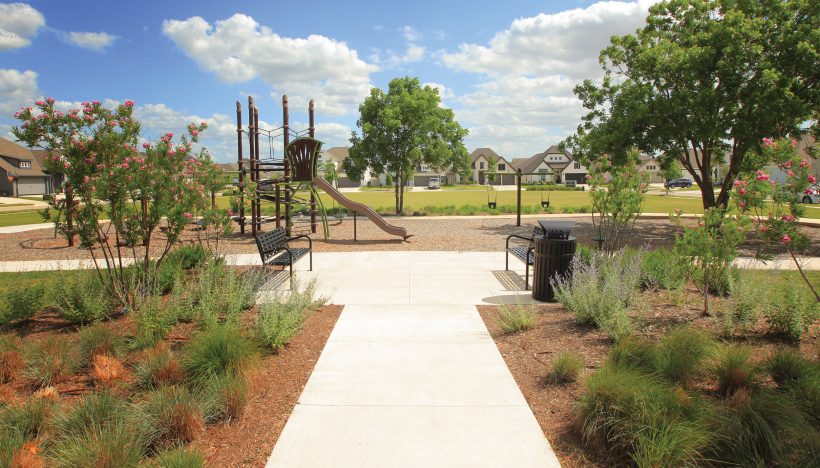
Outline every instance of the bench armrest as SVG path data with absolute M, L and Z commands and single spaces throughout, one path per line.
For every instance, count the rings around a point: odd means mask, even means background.
M 510 240 L 513 238 L 521 239 L 530 242 L 532 242 L 533 239 L 530 237 L 526 237 L 518 235 L 511 235 L 506 238 L 506 247 L 508 250 Z
M 307 235 L 298 235 L 300 236 L 296 236 L 288 238 L 287 241 L 288 242 L 302 238 L 307 239 L 307 240 L 309 244 L 309 248 L 312 252 L 312 239 Z

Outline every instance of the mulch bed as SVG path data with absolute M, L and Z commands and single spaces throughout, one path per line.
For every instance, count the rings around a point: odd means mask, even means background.
M 497 319 L 500 308 L 496 306 L 478 306 L 479 311 L 498 348 L 562 465 L 568 467 L 611 466 L 616 462 L 605 454 L 583 446 L 577 432 L 573 405 L 583 390 L 583 379 L 602 365 L 612 344 L 605 333 L 593 327 L 577 325 L 572 314 L 557 303 L 537 305 L 537 324 L 531 329 L 511 334 L 502 334 Z M 712 298 L 710 307 L 716 315 L 708 317 L 702 315 L 702 298 L 690 287 L 679 306 L 670 291 L 642 292 L 631 316 L 638 326 L 637 334 L 656 340 L 673 326 L 685 324 L 719 334 L 720 328 L 719 311 L 728 306 L 727 299 Z M 730 342 L 751 347 L 753 359 L 763 359 L 776 348 L 793 346 L 805 355 L 816 359 L 820 353 L 820 327 L 815 326 L 798 345 L 791 345 L 778 338 L 765 335 L 765 323 L 761 319 L 746 335 L 732 338 Z M 563 351 L 573 351 L 583 358 L 585 367 L 577 382 L 562 384 L 551 383 L 546 380 L 554 356 Z

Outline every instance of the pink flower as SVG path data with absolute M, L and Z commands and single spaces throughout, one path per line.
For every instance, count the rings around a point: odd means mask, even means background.
M 794 216 L 790 214 L 786 214 L 781 217 L 782 220 L 788 222 L 792 222 L 795 220 Z
M 760 170 L 758 170 L 757 173 L 756 180 L 761 181 L 769 180 L 769 176 L 764 171 Z
M 764 146 L 770 146 L 775 142 L 770 138 L 767 137 L 762 139 Z
M 68 169 L 69 167 L 69 166 L 68 162 L 64 162 L 63 165 L 64 169 Z
M 191 213 L 185 212 L 187 213 L 183 213 L 183 216 L 187 219 L 192 219 L 193 215 Z
M 745 195 L 747 192 L 748 191 L 744 188 L 740 188 L 739 191 L 740 195 Z
M 808 178 L 808 182 L 811 183 L 815 183 L 817 180 L 815 176 L 813 175 L 809 175 Z
M 51 104 L 55 101 L 54 98 L 50 97 L 49 97 L 45 100 L 50 104 Z
M 85 183 L 89 183 L 90 179 L 89 176 L 84 176 L 83 180 L 84 180 Z
M 143 143 L 143 145 L 142 145 L 144 149 L 147 149 L 151 146 L 147 143 Z
M 792 239 L 786 234 L 781 239 L 781 243 L 785 244 L 789 244 L 790 243 Z
M 133 100 L 126 100 L 124 103 L 125 106 L 128 107 L 133 107 L 135 103 L 134 102 Z
M 796 139 L 791 139 L 790 144 L 791 147 L 794 148 L 796 147 L 798 143 Z
M 739 187 L 741 183 L 740 184 L 740 180 L 735 180 L 733 185 L 736 187 Z
M 100 101 L 98 100 L 94 100 L 91 104 L 95 106 L 100 105 Z
M 794 177 L 795 175 L 794 171 L 793 171 L 789 169 L 789 170 L 786 171 L 787 175 L 790 177 Z
M 768 229 L 767 225 L 763 224 L 762 224 L 760 229 L 762 233 L 763 232 L 767 232 L 768 230 Z
M 741 201 L 739 204 L 740 207 L 745 209 L 747 205 L 748 204 L 744 201 Z
M 790 168 L 792 164 L 792 161 L 790 160 L 783 164 L 784 169 L 785 168 Z
M 39 100 L 35 102 L 35 105 L 40 106 L 46 105 L 45 104 L 45 102 L 41 100 Z
M 191 133 L 191 135 L 195 137 L 199 135 L 199 131 L 197 130 L 192 130 Z

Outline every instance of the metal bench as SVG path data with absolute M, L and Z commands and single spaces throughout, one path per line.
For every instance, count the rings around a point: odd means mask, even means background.
M 517 235 L 511 235 L 506 238 L 506 253 L 505 270 L 509 270 L 509 258 L 510 254 L 517 258 L 525 264 L 525 290 L 529 290 L 529 267 L 534 264 L 534 255 L 533 251 L 534 247 L 533 240 L 533 236 L 544 236 L 544 230 L 538 225 L 534 227 L 532 237 L 528 237 Z M 510 239 L 520 239 L 528 242 L 527 246 L 510 246 Z
M 293 272 L 293 263 L 298 260 L 306 254 L 309 254 L 310 264 L 310 271 L 312 271 L 312 241 L 309 236 L 303 235 L 292 237 L 288 237 L 284 228 L 280 228 L 267 232 L 262 232 L 256 236 L 256 242 L 262 262 L 264 266 L 289 266 L 291 279 Z M 290 247 L 289 242 L 302 238 L 307 239 L 308 243 L 308 247 Z

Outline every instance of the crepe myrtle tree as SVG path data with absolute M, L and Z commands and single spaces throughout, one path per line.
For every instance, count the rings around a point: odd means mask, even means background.
M 360 180 L 369 168 L 375 174 L 388 174 L 395 182 L 395 212 L 401 214 L 404 208 L 404 188 L 418 166 L 423 164 L 438 170 L 449 167 L 464 177 L 469 173 L 469 157 L 462 141 L 468 132 L 455 120 L 453 111 L 440 106 L 440 97 L 436 88 L 420 85 L 418 78 L 403 77 L 391 80 L 386 93 L 381 89 L 373 87 L 370 94 L 359 107 L 360 115 L 357 123 L 362 135 L 352 132 L 350 154 L 343 164 L 344 170 L 353 180 Z
M 192 145 L 206 127 L 205 123 L 189 126 L 189 136 L 182 136 L 176 144 L 173 133 L 166 133 L 155 143 L 143 143 L 139 149 L 140 122 L 133 118 L 134 102 L 129 100 L 112 109 L 105 108 L 99 101 L 83 102 L 81 107 L 64 113 L 55 108 L 55 99 L 50 98 L 20 110 L 15 117 L 22 123 L 11 130 L 16 138 L 31 147 L 47 150 L 46 169 L 64 174 L 66 186 L 71 187 L 76 201 L 74 229 L 83 247 L 91 254 L 99 277 L 112 296 L 123 304 L 133 304 L 137 292 L 146 290 L 145 286 L 151 282 L 153 273 L 179 238 L 186 224 L 190 223 L 197 206 L 206 198 L 204 182 L 196 178 L 200 173 L 191 170 Z M 165 243 L 155 265 L 150 258 L 152 234 L 163 222 Z M 138 264 L 136 278 L 126 274 L 124 256 L 128 250 Z
M 796 266 L 803 279 L 818 301 L 820 301 L 817 291 L 806 275 L 797 255 L 806 251 L 811 244 L 811 240 L 806 233 L 800 230 L 798 224 L 800 217 L 804 215 L 805 207 L 799 203 L 805 194 L 810 193 L 811 185 L 818 181 L 810 172 L 812 165 L 810 161 L 799 156 L 797 150 L 797 140 L 763 138 L 761 154 L 762 159 L 775 165 L 786 177 L 785 182 L 779 184 L 772 180 L 770 174 L 763 170 L 758 170 L 753 174 L 746 174 L 734 181 L 733 199 L 740 214 L 751 216 L 753 226 L 759 238 L 768 246 L 781 246 L 786 250 Z M 767 261 L 771 256 L 757 251 L 757 257 Z

